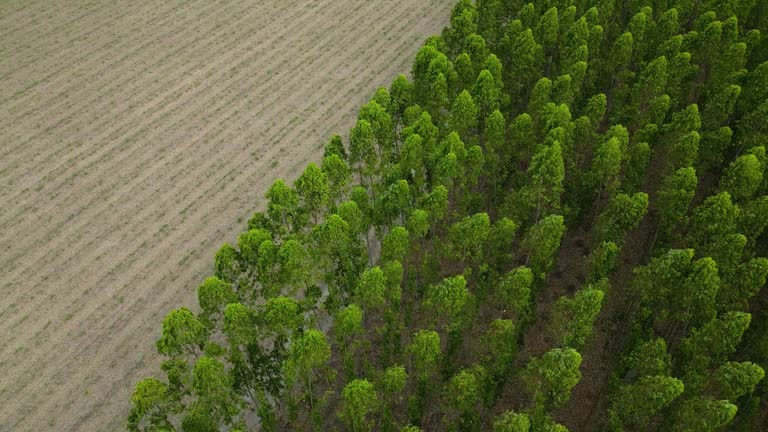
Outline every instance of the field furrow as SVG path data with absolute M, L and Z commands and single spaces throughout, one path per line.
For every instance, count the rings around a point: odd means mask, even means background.
M 205 124 L 205 128 L 194 128 L 182 143 L 172 148 L 173 152 L 167 157 L 184 158 L 185 146 L 193 146 L 200 137 L 206 138 L 204 129 L 213 126 L 227 125 L 225 116 L 231 116 L 233 112 L 232 107 L 233 100 L 222 99 L 219 93 L 201 85 L 195 94 L 189 95 L 201 109 L 194 110 L 187 104 L 174 104 L 175 110 L 170 118 L 153 118 L 153 122 L 139 129 L 123 140 L 126 143 L 135 143 L 140 138 L 166 142 L 170 137 L 160 136 L 167 129 L 158 127 L 158 124 L 171 122 L 171 131 L 185 130 L 185 124 Z M 126 173 L 125 179 L 131 179 L 128 183 L 123 179 L 112 179 L 113 184 L 87 184 L 83 187 L 100 187 L 93 197 L 87 197 L 91 200 L 86 206 L 76 206 L 75 211 L 86 208 L 91 212 L 112 205 L 112 201 L 105 200 L 105 194 L 115 195 L 118 199 L 125 191 L 115 190 L 116 185 L 120 185 L 121 189 L 140 182 L 151 177 L 153 182 L 164 181 L 156 178 L 157 170 L 167 174 L 168 170 L 159 165 L 154 167 L 154 171 L 146 169 L 147 164 L 158 156 L 144 152 L 140 146 L 132 145 L 123 149 L 133 149 L 133 153 L 125 153 L 117 160 L 112 152 L 102 152 L 92 155 L 85 161 L 79 161 L 77 170 L 101 169 L 105 173 L 97 172 L 89 177 L 95 182 L 100 181 L 115 169 L 111 166 L 117 164 L 121 167 L 120 171 Z M 51 212 L 57 209 L 59 201 L 68 202 L 76 198 L 74 190 L 69 196 L 54 197 L 44 211 Z M 53 229 L 66 229 L 70 232 L 77 232 L 81 227 L 74 227 L 64 221 Z M 211 111 L 219 115 L 215 118 L 191 118 L 196 115 L 201 115 Z M 67 186 L 80 171 L 76 171 L 62 184 Z M 56 237 L 65 240 L 58 230 L 51 233 Z M 159 151 L 167 150 L 166 147 L 156 145 L 155 149 Z M 125 160 L 135 165 L 125 166 Z M 271 84 L 267 81 L 266 88 L 272 88 Z M 231 97 L 237 100 L 237 93 Z M 173 166 L 179 168 L 178 164 L 174 162 Z M 69 215 L 66 220 L 75 215 Z M 211 96 L 211 100 L 204 99 Z
M 172 175 L 168 179 L 152 177 L 155 173 L 146 174 L 154 181 L 158 180 L 163 183 L 170 183 L 174 184 L 174 188 L 165 191 L 166 195 L 162 195 L 158 190 L 154 193 L 146 193 L 146 190 L 140 190 L 132 189 L 124 193 L 119 193 L 117 197 L 126 195 L 133 196 L 146 196 L 148 201 L 136 203 L 136 207 L 144 209 L 144 213 L 140 212 L 134 214 L 133 218 L 140 221 L 142 229 L 148 232 L 153 232 L 151 227 L 147 226 L 143 223 L 144 215 L 154 208 L 151 205 L 151 200 L 159 200 L 161 201 L 172 198 L 171 194 L 176 197 L 177 201 L 181 202 L 185 201 L 184 192 L 192 187 L 199 195 L 199 191 L 205 188 L 200 184 L 192 184 L 188 185 L 178 184 L 178 178 L 183 176 L 184 173 L 194 169 L 200 171 L 204 174 L 201 178 L 219 180 L 218 176 L 214 177 L 214 174 L 221 168 L 221 158 L 214 158 L 214 155 L 206 155 L 205 161 L 216 161 L 216 165 L 212 169 L 209 165 L 199 166 L 185 166 L 181 164 L 186 160 L 189 161 L 184 155 L 184 151 L 175 148 L 176 152 L 170 165 L 174 167 L 175 171 L 170 171 Z M 90 254 L 86 256 L 75 255 L 59 266 L 54 262 L 55 266 L 69 269 L 71 262 L 83 261 L 90 262 L 96 257 L 100 256 L 105 252 L 96 247 L 95 241 L 102 236 L 93 236 L 92 242 L 84 245 L 78 244 L 73 246 L 72 242 L 80 239 L 72 239 L 70 235 L 64 236 L 57 236 L 54 237 L 63 237 L 62 244 L 80 251 L 88 251 Z M 206 131 L 199 131 L 202 135 L 202 141 L 205 141 L 212 137 L 218 137 L 226 142 L 239 142 L 239 138 L 229 138 L 226 134 L 236 129 L 234 127 L 228 130 L 220 125 L 233 123 L 228 119 L 218 119 L 214 122 L 209 123 L 217 126 L 217 129 Z M 112 224 L 124 219 L 120 218 L 114 222 L 110 219 L 116 216 L 108 209 L 104 209 L 103 213 L 93 215 L 94 218 L 104 221 L 106 226 L 114 230 L 120 230 L 121 226 L 116 226 Z M 275 124 L 272 120 L 276 117 L 284 117 L 288 115 L 288 112 L 277 112 L 273 110 L 262 113 L 256 113 L 257 116 L 263 116 L 270 115 L 273 117 L 266 119 L 268 123 Z M 49 254 L 40 259 L 47 261 L 54 260 L 61 255 L 54 253 L 62 246 L 56 245 L 52 245 Z M 299 101 L 290 101 L 291 97 L 279 94 L 274 99 L 282 99 L 285 106 L 291 106 Z M 229 101 L 224 105 L 235 108 L 232 110 L 227 110 L 226 113 L 235 112 L 245 112 L 245 110 L 241 110 L 239 106 L 234 104 L 235 100 Z M 319 88 L 322 84 L 321 76 L 317 76 L 314 81 L 306 83 L 311 88 Z M 34 266 L 30 266 L 28 274 L 22 274 L 20 280 L 27 280 L 35 275 Z M 322 94 L 321 90 L 311 97 L 321 100 L 327 100 L 327 96 Z M 272 130 L 266 130 L 266 136 L 277 136 L 276 132 L 281 136 L 285 135 L 280 132 Z M 294 88 L 300 83 L 289 81 L 284 88 L 288 89 Z M 71 232 L 80 232 L 83 228 L 75 226 L 66 228 Z M 355 50 L 348 51 L 354 56 L 359 55 L 363 55 Z M 276 147 L 270 147 L 267 151 L 272 152 L 279 150 Z M 244 172 L 243 167 L 237 167 L 238 172 Z M 214 146 L 218 152 L 221 149 L 221 145 Z M 246 178 L 236 179 L 239 181 L 250 181 Z M 270 106 L 273 101 L 269 100 L 265 106 Z M 95 206 L 96 202 L 92 205 L 85 206 L 90 209 Z M 121 244 L 127 239 L 121 238 Z M 313 63 L 308 64 L 308 67 L 313 67 Z M 92 215 L 84 215 L 89 219 Z M 104 194 L 98 193 L 99 198 Z M 322 58 L 318 62 L 323 63 Z M 291 139 L 290 134 L 286 138 Z M 238 152 L 242 149 L 234 149 Z M 167 172 L 170 170 L 159 170 Z M 44 277 L 47 275 L 37 275 Z M 246 91 L 252 91 L 247 88 Z M 165 173 L 156 173 L 158 175 Z M 109 205 L 114 204 L 111 201 Z M 386 21 L 383 25 L 387 25 Z M 273 158 L 272 154 L 269 158 Z M 142 176 L 146 175 L 142 172 Z
M 208 164 L 193 166 L 195 161 L 190 161 L 183 148 L 175 148 L 171 164 L 173 171 L 158 166 L 157 172 L 138 172 L 144 181 L 135 181 L 139 186 L 113 195 L 116 201 L 121 196 L 146 197 L 144 201 L 136 203 L 136 207 L 143 210 L 133 213 L 132 218 L 138 221 L 141 229 L 146 232 L 153 232 L 151 227 L 144 223 L 145 216 L 156 210 L 152 205 L 152 201 L 163 201 L 175 197 L 180 202 L 185 201 L 184 192 L 190 190 L 195 190 L 198 195 L 206 190 L 202 185 L 193 183 L 197 178 L 182 175 L 193 168 L 203 174 L 200 178 L 210 181 L 220 181 L 219 177 L 213 175 L 225 164 L 220 157 L 213 158 L 214 154 L 204 156 Z M 71 238 L 72 233 L 81 232 L 84 226 L 70 226 L 62 224 L 68 231 L 62 235 L 57 234 L 48 236 L 63 238 L 59 244 L 52 244 L 47 254 L 39 259 L 46 261 L 52 260 L 54 266 L 67 269 L 72 262 L 90 262 L 104 252 L 109 246 L 104 244 L 100 250 L 96 244 L 101 235 L 93 236 L 91 243 L 83 244 L 77 243 L 78 239 Z M 101 213 L 85 214 L 83 219 L 93 218 L 104 221 L 105 228 L 119 231 L 121 227 L 112 224 L 124 219 L 111 220 L 116 217 L 109 208 L 104 208 Z M 227 132 L 221 125 L 230 123 L 229 118 L 221 118 L 212 123 L 219 128 L 202 134 L 202 142 L 213 136 L 220 136 Z M 63 257 L 55 252 L 66 246 L 78 251 L 89 252 L 86 256 L 75 255 L 70 257 L 61 265 L 55 260 Z M 166 190 L 149 193 L 144 187 L 158 181 L 175 186 Z M 37 273 L 33 265 L 27 268 L 28 273 L 21 275 L 21 280 L 27 280 L 31 277 L 45 277 L 49 275 Z M 92 201 L 84 208 L 95 209 L 103 200 L 104 196 L 99 189 L 96 194 L 99 198 Z M 178 184 L 179 176 L 187 180 L 189 184 Z M 293 88 L 298 82 L 288 82 L 286 88 Z M 275 111 L 267 113 L 273 116 L 286 115 Z M 266 130 L 267 136 L 274 136 L 274 130 Z M 112 206 L 115 201 L 111 201 L 99 208 Z M 230 116 L 233 111 L 227 110 L 220 113 Z M 278 150 L 275 146 L 266 150 L 273 153 Z M 155 174 L 160 176 L 170 174 L 170 178 L 154 177 Z M 318 84 L 319 77 L 309 85 Z M 249 181 L 245 177 L 236 181 Z M 232 101 L 228 101 L 227 106 L 232 106 Z M 121 238 L 121 244 L 127 239 Z M 215 160 L 215 166 L 210 166 Z M 40 260 L 33 259 L 33 263 Z M 140 163 L 139 168 L 145 165 Z

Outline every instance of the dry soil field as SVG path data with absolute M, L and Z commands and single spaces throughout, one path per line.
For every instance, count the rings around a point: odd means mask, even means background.
M 357 108 L 381 85 L 388 85 L 395 74 L 407 72 L 416 50 L 427 35 L 441 31 L 454 0 L 226 0 L 143 0 L 123 3 L 110 0 L 0 0 L 0 351 L 0 431 L 108 431 L 121 430 L 134 381 L 159 369 L 154 347 L 163 315 L 174 307 L 195 305 L 195 287 L 210 270 L 213 254 L 224 241 L 233 241 L 250 214 L 262 205 L 263 191 L 276 176 L 293 179 L 309 160 L 318 160 L 323 142 L 333 132 L 345 132 L 353 123 Z

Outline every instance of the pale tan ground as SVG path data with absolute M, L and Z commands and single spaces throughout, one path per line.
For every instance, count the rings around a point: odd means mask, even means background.
M 0 389 L 0 431 L 121 431 L 133 385 L 139 378 L 158 371 L 159 357 L 153 352 L 162 317 L 172 308 L 195 305 L 195 287 L 211 270 L 212 256 L 224 241 L 233 241 L 252 212 L 261 207 L 264 190 L 278 175 L 293 180 L 308 161 L 319 160 L 322 145 L 333 132 L 345 133 L 354 121 L 357 109 L 381 85 L 388 86 L 395 74 L 409 72 L 412 57 L 426 36 L 439 32 L 446 23 L 453 0 L 237 0 L 141 0 L 128 2 L 109 0 L 0 0 Z

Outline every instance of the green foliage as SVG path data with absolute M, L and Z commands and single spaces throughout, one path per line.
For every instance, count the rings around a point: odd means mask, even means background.
M 343 144 L 341 136 L 336 134 L 331 137 L 329 141 L 324 148 L 324 152 L 323 157 L 324 159 L 328 158 L 333 155 L 337 157 L 342 160 L 346 160 L 347 156 L 346 150 Z
M 512 255 L 514 241 L 519 227 L 517 223 L 507 218 L 498 219 L 493 225 L 489 237 L 489 242 L 492 248 L 489 254 L 489 258 L 495 257 L 497 262 L 504 263 Z
M 525 372 L 529 387 L 533 392 L 537 403 L 549 408 L 561 406 L 570 399 L 570 390 L 581 380 L 581 374 L 579 370 L 582 361 L 582 357 L 576 350 L 569 348 L 564 349 L 556 348 L 545 353 L 542 357 L 533 359 L 527 366 Z
M 408 375 L 405 368 L 399 365 L 395 365 L 388 368 L 384 371 L 381 380 L 381 386 L 384 393 L 388 395 L 396 395 L 404 391 L 407 381 Z
M 592 288 L 587 288 L 577 292 L 573 298 L 563 297 L 559 299 L 555 305 L 553 321 L 554 333 L 561 342 L 561 346 L 581 350 L 592 332 L 592 325 L 601 309 L 604 293 L 600 290 Z
M 356 168 L 359 175 L 364 176 L 371 176 L 376 170 L 377 159 L 377 154 L 375 146 L 375 136 L 374 131 L 370 123 L 364 119 L 360 119 L 350 132 L 350 147 L 349 160 L 351 165 Z
M 366 417 L 378 408 L 378 397 L 372 384 L 368 381 L 364 379 L 355 379 L 347 384 L 342 391 L 342 407 L 340 416 L 352 431 L 370 431 L 372 426 Z
M 738 202 L 747 200 L 751 198 L 760 186 L 763 180 L 763 172 L 765 168 L 754 154 L 748 154 L 740 157 L 731 163 L 725 171 L 721 180 L 720 189 L 729 193 L 732 198 Z
M 717 400 L 706 398 L 696 398 L 684 402 L 679 409 L 674 424 L 673 430 L 677 432 L 712 432 L 731 422 L 737 411 L 737 406 L 726 400 Z
M 260 317 L 259 317 L 265 328 L 277 335 L 284 335 L 294 330 L 302 324 L 303 320 L 299 304 L 297 300 L 289 297 L 280 296 L 271 298 L 263 305 Z
M 214 261 L 214 275 L 220 279 L 229 282 L 233 282 L 236 280 L 238 273 L 237 265 L 238 257 L 238 253 L 232 246 L 227 243 L 225 243 L 216 253 Z
M 363 313 L 361 308 L 355 304 L 351 304 L 339 311 L 334 318 L 334 332 L 341 341 L 346 340 L 362 333 L 363 331 Z
M 360 305 L 367 309 L 381 307 L 386 301 L 386 278 L 380 267 L 374 267 L 365 270 L 362 275 L 354 297 Z
M 296 191 L 288 186 L 281 179 L 277 179 L 272 185 L 267 192 L 266 197 L 268 200 L 268 214 L 270 218 L 275 225 L 292 229 L 295 224 L 299 222 L 299 215 L 298 211 L 299 197 Z
M 382 242 L 381 254 L 383 262 L 386 262 L 394 260 L 402 262 L 408 250 L 409 244 L 409 233 L 403 226 L 397 226 L 392 229 L 384 238 Z
M 165 355 L 174 357 L 186 354 L 194 354 L 204 343 L 207 337 L 205 327 L 195 316 L 191 311 L 183 307 L 168 313 L 162 323 L 162 334 L 156 345 L 159 353 Z
M 254 267 L 258 264 L 260 248 L 264 242 L 272 240 L 272 235 L 268 230 L 256 228 L 258 229 L 251 229 L 238 237 L 238 246 L 240 250 L 240 254 L 244 262 L 249 266 Z
M 326 341 L 325 335 L 319 330 L 313 329 L 308 329 L 303 334 L 299 334 L 292 338 L 289 349 L 289 354 L 285 366 L 287 374 L 291 377 L 310 373 L 315 369 L 322 367 L 330 359 L 330 349 Z
M 276 274 L 276 279 L 282 287 L 287 288 L 291 293 L 295 293 L 298 288 L 304 288 L 308 284 L 310 275 L 307 270 L 308 266 L 308 254 L 303 245 L 296 240 L 291 239 L 286 241 L 281 244 L 277 252 L 276 261 L 279 267 Z
M 360 108 L 358 119 L 367 121 L 373 130 L 379 154 L 392 154 L 394 141 L 392 119 L 391 115 L 386 111 L 385 107 L 375 100 L 372 100 L 367 104 Z M 387 105 L 388 101 L 381 101 Z M 389 95 L 384 95 L 387 99 Z
M 351 232 L 360 235 L 367 231 L 368 226 L 365 214 L 361 210 L 357 203 L 354 201 L 350 200 L 342 203 L 337 206 L 336 213 L 339 216 L 348 224 Z
M 427 211 L 420 209 L 415 209 L 410 214 L 406 223 L 406 228 L 409 233 L 414 235 L 415 239 L 421 239 L 425 237 L 429 231 L 430 227 L 430 216 Z
M 634 371 L 639 377 L 652 376 L 665 376 L 669 375 L 671 368 L 671 357 L 667 351 L 667 344 L 663 338 L 657 338 L 640 343 L 629 355 L 626 360 L 626 365 L 628 369 Z
M 169 392 L 168 386 L 159 380 L 152 378 L 147 378 L 138 382 L 131 398 L 133 406 L 128 419 L 128 430 L 132 431 L 149 430 L 161 430 L 166 429 L 171 430 L 172 426 L 168 418 L 171 411 Z
M 652 259 L 649 264 L 635 269 L 635 287 L 647 303 L 659 307 L 669 307 L 670 299 L 674 292 L 674 288 L 682 284 L 690 270 L 694 254 L 692 249 L 679 250 L 673 249 L 660 256 Z
M 421 330 L 413 334 L 408 350 L 411 356 L 412 366 L 416 375 L 423 380 L 427 379 L 434 370 L 441 355 L 440 342 L 440 338 L 437 332 L 429 330 Z
M 648 194 L 641 192 L 630 195 L 619 193 L 613 198 L 606 209 L 599 218 L 598 223 L 598 227 L 599 237 L 603 242 L 610 241 L 618 243 L 622 243 L 627 232 L 637 227 L 645 214 L 648 207 Z
M 536 131 L 540 133 L 543 127 L 543 112 L 546 105 L 552 101 L 551 97 L 552 89 L 552 82 L 548 78 L 544 77 L 538 80 L 531 91 L 527 112 L 530 114 L 534 121 Z
M 689 373 L 699 373 L 710 365 L 723 359 L 728 355 L 734 352 L 744 332 L 749 326 L 751 319 L 751 315 L 747 313 L 731 311 L 705 324 L 701 328 L 693 329 L 688 337 L 682 343 L 683 351 L 688 359 Z
M 443 220 L 446 216 L 448 205 L 448 191 L 445 186 L 440 185 L 435 187 L 432 191 L 425 195 L 423 199 L 423 209 L 428 212 L 433 223 Z
M 496 319 L 490 323 L 489 327 L 484 335 L 483 344 L 487 347 L 489 370 L 495 380 L 500 381 L 504 379 L 516 356 L 517 352 L 517 342 L 518 330 L 512 320 Z
M 646 428 L 651 418 L 681 395 L 684 389 L 683 383 L 678 379 L 666 376 L 643 376 L 636 383 L 622 387 L 618 396 L 613 402 L 611 410 L 612 420 L 617 421 L 625 427 Z
M 397 123 L 403 118 L 406 109 L 411 105 L 413 97 L 413 85 L 404 75 L 400 74 L 393 81 L 389 89 L 390 99 L 390 103 L 388 110 Z
M 722 308 L 744 308 L 749 300 L 758 293 L 761 288 L 765 286 L 768 275 L 768 259 L 761 257 L 754 258 L 738 266 L 735 270 L 731 283 L 723 289 L 718 292 L 717 304 Z
M 496 418 L 493 424 L 493 432 L 530 432 L 531 423 L 527 415 L 522 413 L 516 413 L 512 411 L 506 411 Z
M 768 195 L 750 201 L 741 206 L 737 224 L 739 232 L 743 233 L 749 239 L 753 242 L 763 234 L 768 226 Z
M 699 245 L 705 245 L 710 244 L 718 239 L 718 238 L 733 232 L 735 228 L 736 221 L 739 215 L 740 209 L 732 203 L 730 194 L 727 192 L 722 192 L 716 195 L 711 196 L 695 209 L 689 225 L 689 235 L 694 244 Z
M 463 369 L 448 381 L 446 391 L 446 395 L 454 409 L 461 413 L 467 413 L 473 411 L 478 403 L 482 395 L 482 376 L 475 370 L 471 370 Z
M 328 201 L 332 204 L 338 201 L 344 194 L 347 190 L 350 181 L 351 169 L 345 160 L 336 154 L 332 154 L 324 157 L 321 169 L 327 180 L 328 196 Z
M 678 290 L 677 294 L 672 297 L 673 308 L 675 309 L 675 315 L 684 320 L 688 320 L 695 325 L 702 323 L 714 318 L 716 311 L 716 299 L 721 283 L 716 262 L 711 257 L 705 257 L 693 262 L 689 274 Z
M 559 209 L 560 200 L 560 196 L 563 190 L 562 184 L 565 177 L 564 165 L 562 156 L 560 143 L 556 141 L 550 145 L 541 146 L 539 150 L 533 157 L 528 172 L 531 179 L 531 193 L 532 207 L 535 207 L 536 220 L 542 216 L 548 216 Z
M 321 166 L 309 163 L 291 186 L 276 179 L 234 247 L 225 243 L 216 254 L 213 275 L 197 287 L 199 316 L 182 307 L 166 315 L 158 344 L 165 378 L 139 381 L 127 425 L 134 431 L 305 430 L 398 430 L 443 429 L 454 432 L 566 432 L 555 420 L 598 430 L 757 431 L 765 395 L 765 286 L 768 273 L 765 239 L 768 226 L 768 167 L 766 6 L 753 1 L 555 1 L 457 0 L 444 33 L 428 38 L 413 60 L 412 82 L 402 74 L 361 106 L 347 144 L 336 134 L 325 144 Z M 571 391 L 580 380 L 581 348 L 585 348 L 586 382 L 570 404 Z M 323 331 L 331 329 L 333 352 Z M 605 301 L 607 316 L 596 319 Z M 593 332 L 600 343 L 587 346 Z
M 256 337 L 256 329 L 254 325 L 254 316 L 253 311 L 246 306 L 240 303 L 231 303 L 224 308 L 223 331 L 231 344 L 235 346 L 252 344 Z
M 451 110 L 450 125 L 452 130 L 457 132 L 461 136 L 463 140 L 469 139 L 478 127 L 478 117 L 479 111 L 471 95 L 467 90 L 463 90 L 455 99 L 452 105 Z
M 522 248 L 528 252 L 527 262 L 535 274 L 540 277 L 544 275 L 553 265 L 555 256 L 559 248 L 562 237 L 565 232 L 564 218 L 559 215 L 551 215 L 546 217 L 529 229 L 522 243 Z
M 492 112 L 500 108 L 501 93 L 495 79 L 489 70 L 483 69 L 479 74 L 473 88 L 473 93 L 479 109 L 479 117 L 482 121 Z
M 600 144 L 597 148 L 594 156 L 590 173 L 593 182 L 599 191 L 607 190 L 609 192 L 618 187 L 618 176 L 621 170 L 622 152 L 620 141 L 616 138 L 612 138 Z
M 441 283 L 429 287 L 426 298 L 425 303 L 428 307 L 433 307 L 438 315 L 447 317 L 450 321 L 459 316 L 469 300 L 471 295 L 468 290 L 466 285 L 466 281 L 463 276 L 456 276 L 444 279 Z
M 201 317 L 208 319 L 214 319 L 219 316 L 226 305 L 237 300 L 230 284 L 214 276 L 206 278 L 202 284 L 198 288 L 198 303 L 202 310 Z
M 533 273 L 529 267 L 518 267 L 508 273 L 500 279 L 497 285 L 497 294 L 503 305 L 513 311 L 519 316 L 526 316 L 530 311 L 532 285 L 534 281 Z
M 676 226 L 680 225 L 684 225 L 689 206 L 695 194 L 698 181 L 694 168 L 688 167 L 679 169 L 665 179 L 663 184 L 657 194 L 657 204 L 656 202 L 657 213 L 660 219 L 658 227 L 659 233 L 662 239 L 669 239 Z
M 449 237 L 452 249 L 457 257 L 464 260 L 472 262 L 483 262 L 486 247 L 491 233 L 490 219 L 486 213 L 479 213 L 463 219 L 451 226 L 449 232 Z
M 228 423 L 231 417 L 239 412 L 241 402 L 232 389 L 232 376 L 225 371 L 224 365 L 216 359 L 207 356 L 203 356 L 198 359 L 193 369 L 192 381 L 194 392 L 197 397 L 198 404 L 206 409 L 207 415 L 217 423 L 223 422 Z
M 588 282 L 595 282 L 605 278 L 615 271 L 618 264 L 619 253 L 620 251 L 615 242 L 602 242 L 592 250 L 587 258 L 588 276 Z
M 713 391 L 717 396 L 728 400 L 735 401 L 741 396 L 752 392 L 757 384 L 765 377 L 765 371 L 759 365 L 749 362 L 727 362 L 717 369 L 711 379 L 711 387 L 713 387 Z

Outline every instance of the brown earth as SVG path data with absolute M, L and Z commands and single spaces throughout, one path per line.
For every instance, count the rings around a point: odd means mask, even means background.
M 309 161 L 318 161 L 323 143 L 333 133 L 344 133 L 354 122 L 356 110 L 380 85 L 388 85 L 396 74 L 407 72 L 415 52 L 426 37 L 442 30 L 454 0 L 303 1 L 141 0 L 129 3 L 100 0 L 11 0 L 0 2 L 0 335 L 0 431 L 112 431 L 122 429 L 133 385 L 140 377 L 158 373 L 159 359 L 154 350 L 162 317 L 172 308 L 195 305 L 195 286 L 210 272 L 213 254 L 224 241 L 233 242 L 248 216 L 263 205 L 264 190 L 277 176 L 293 180 Z

